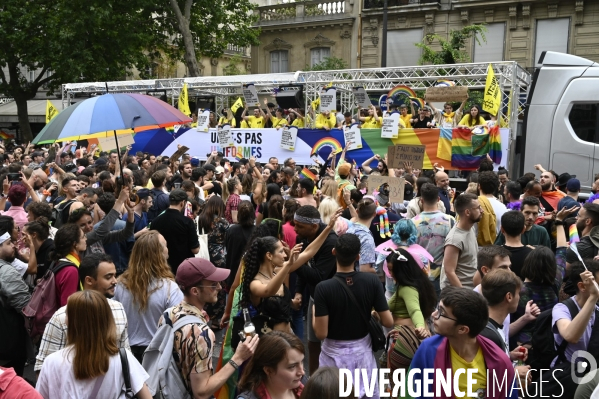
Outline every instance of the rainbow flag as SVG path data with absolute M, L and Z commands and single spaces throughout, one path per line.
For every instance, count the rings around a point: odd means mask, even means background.
M 443 159 L 447 161 L 451 161 L 452 157 L 452 128 L 440 128 L 440 134 L 437 149 L 437 157 Z
M 451 87 L 455 86 L 455 82 L 454 81 L 446 80 L 437 80 L 437 82 L 436 86 L 441 87 Z
M 569 229 L 569 233 L 570 245 L 577 244 L 575 243 L 580 242 L 580 240 L 577 229 L 576 224 L 572 224 Z
M 486 152 L 484 156 L 477 155 L 473 155 L 473 151 L 472 132 L 468 129 L 455 128 L 452 132 L 452 150 L 451 165 L 456 168 L 461 169 L 476 169 L 479 165 L 483 157 L 486 157 Z
M 490 140 L 489 138 L 490 145 L 489 152 L 488 152 L 491 158 L 495 164 L 500 164 L 502 160 L 501 137 L 500 133 L 499 126 L 495 126 L 490 129 L 489 134 Z
M 10 135 L 4 131 L 0 131 L 0 139 L 5 140 L 9 140 L 14 138 L 14 136 Z
M 316 176 L 310 170 L 305 167 L 304 167 L 301 172 L 300 174 L 300 178 L 308 178 L 314 181 L 316 181 Z

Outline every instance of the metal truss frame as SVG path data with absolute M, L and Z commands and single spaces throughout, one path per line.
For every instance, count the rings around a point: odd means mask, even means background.
M 243 83 L 253 83 L 260 94 L 272 94 L 285 85 L 303 85 L 304 89 L 306 116 L 311 109 L 311 102 L 317 99 L 321 88 L 331 83 L 337 88 L 341 112 L 356 112 L 355 102 L 351 88 L 355 86 L 363 86 L 367 92 L 384 94 L 397 85 L 405 85 L 414 90 L 422 90 L 435 85 L 437 81 L 443 79 L 450 80 L 461 86 L 466 86 L 474 90 L 484 89 L 487 75 L 487 68 L 491 63 L 503 94 L 498 120 L 503 120 L 511 130 L 508 146 L 511 160 L 515 152 L 515 141 L 518 128 L 518 119 L 524 112 L 524 106 L 531 81 L 531 74 L 512 60 L 503 62 L 439 65 L 321 71 L 228 76 L 106 82 L 63 84 L 62 89 L 63 108 L 69 105 L 75 94 L 85 93 L 91 95 L 102 94 L 108 92 L 127 92 L 164 91 L 170 94 L 173 106 L 185 82 L 188 86 L 188 94 L 190 98 L 209 95 L 215 97 L 216 110 L 220 113 L 227 105 L 229 96 L 241 96 L 241 88 Z M 510 111 L 504 115 L 505 109 Z

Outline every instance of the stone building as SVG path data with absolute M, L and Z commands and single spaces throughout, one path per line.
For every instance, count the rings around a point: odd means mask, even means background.
M 479 45 L 472 39 L 467 49 L 473 62 L 513 60 L 530 69 L 534 68 L 543 50 L 563 51 L 599 62 L 599 1 L 585 0 L 387 0 L 387 66 L 406 66 L 418 64 L 422 51 L 413 44 L 423 40 L 425 35 L 431 33 L 447 36 L 451 30 L 475 23 L 487 24 L 486 43 Z M 252 73 L 284 72 L 300 70 L 327 55 L 344 59 L 351 68 L 373 68 L 381 66 L 384 0 L 348 0 L 337 2 L 312 0 L 306 2 L 260 5 L 256 11 L 260 17 L 257 25 L 261 28 L 260 45 L 252 47 Z

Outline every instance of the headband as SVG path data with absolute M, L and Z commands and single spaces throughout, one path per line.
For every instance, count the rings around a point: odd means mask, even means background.
M 6 241 L 10 239 L 11 239 L 11 235 L 7 232 L 0 236 L 0 245 L 4 243 Z
M 320 224 L 321 222 L 321 220 L 320 219 L 312 218 L 301 216 L 296 213 L 294 215 L 294 221 L 307 224 Z

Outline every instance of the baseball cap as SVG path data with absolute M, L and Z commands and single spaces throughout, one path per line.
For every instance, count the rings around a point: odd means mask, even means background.
M 151 193 L 149 189 L 145 189 L 145 188 L 137 191 L 136 194 L 140 200 L 145 199 L 151 195 Z
M 170 192 L 169 195 L 169 200 L 172 201 L 176 201 L 178 202 L 183 201 L 187 199 L 187 194 L 184 190 L 179 188 L 180 189 L 175 189 Z
M 216 169 L 214 165 L 207 163 L 202 167 L 207 171 L 210 171 L 215 172 Z
M 78 171 L 78 167 L 73 163 L 67 163 L 63 168 L 64 171 L 68 173 L 74 173 Z
M 217 166 L 215 169 L 215 174 L 220 174 L 224 173 L 225 170 L 224 169 L 222 166 Z
M 575 178 L 571 178 L 573 179 L 569 179 L 566 185 L 567 191 L 572 192 L 579 192 L 581 188 L 581 185 L 579 180 Z
M 94 163 L 95 166 L 104 165 L 108 164 L 107 163 L 107 160 L 105 158 L 101 157 L 97 159 L 96 159 Z
M 182 290 L 198 285 L 199 282 L 203 280 L 208 280 L 218 282 L 225 280 L 230 275 L 230 270 L 216 267 L 208 260 L 200 258 L 187 258 L 179 266 L 176 273 L 176 281 Z
M 199 165 L 200 161 L 199 158 L 196 157 L 192 157 L 190 160 L 191 165 L 194 167 L 200 166 Z

